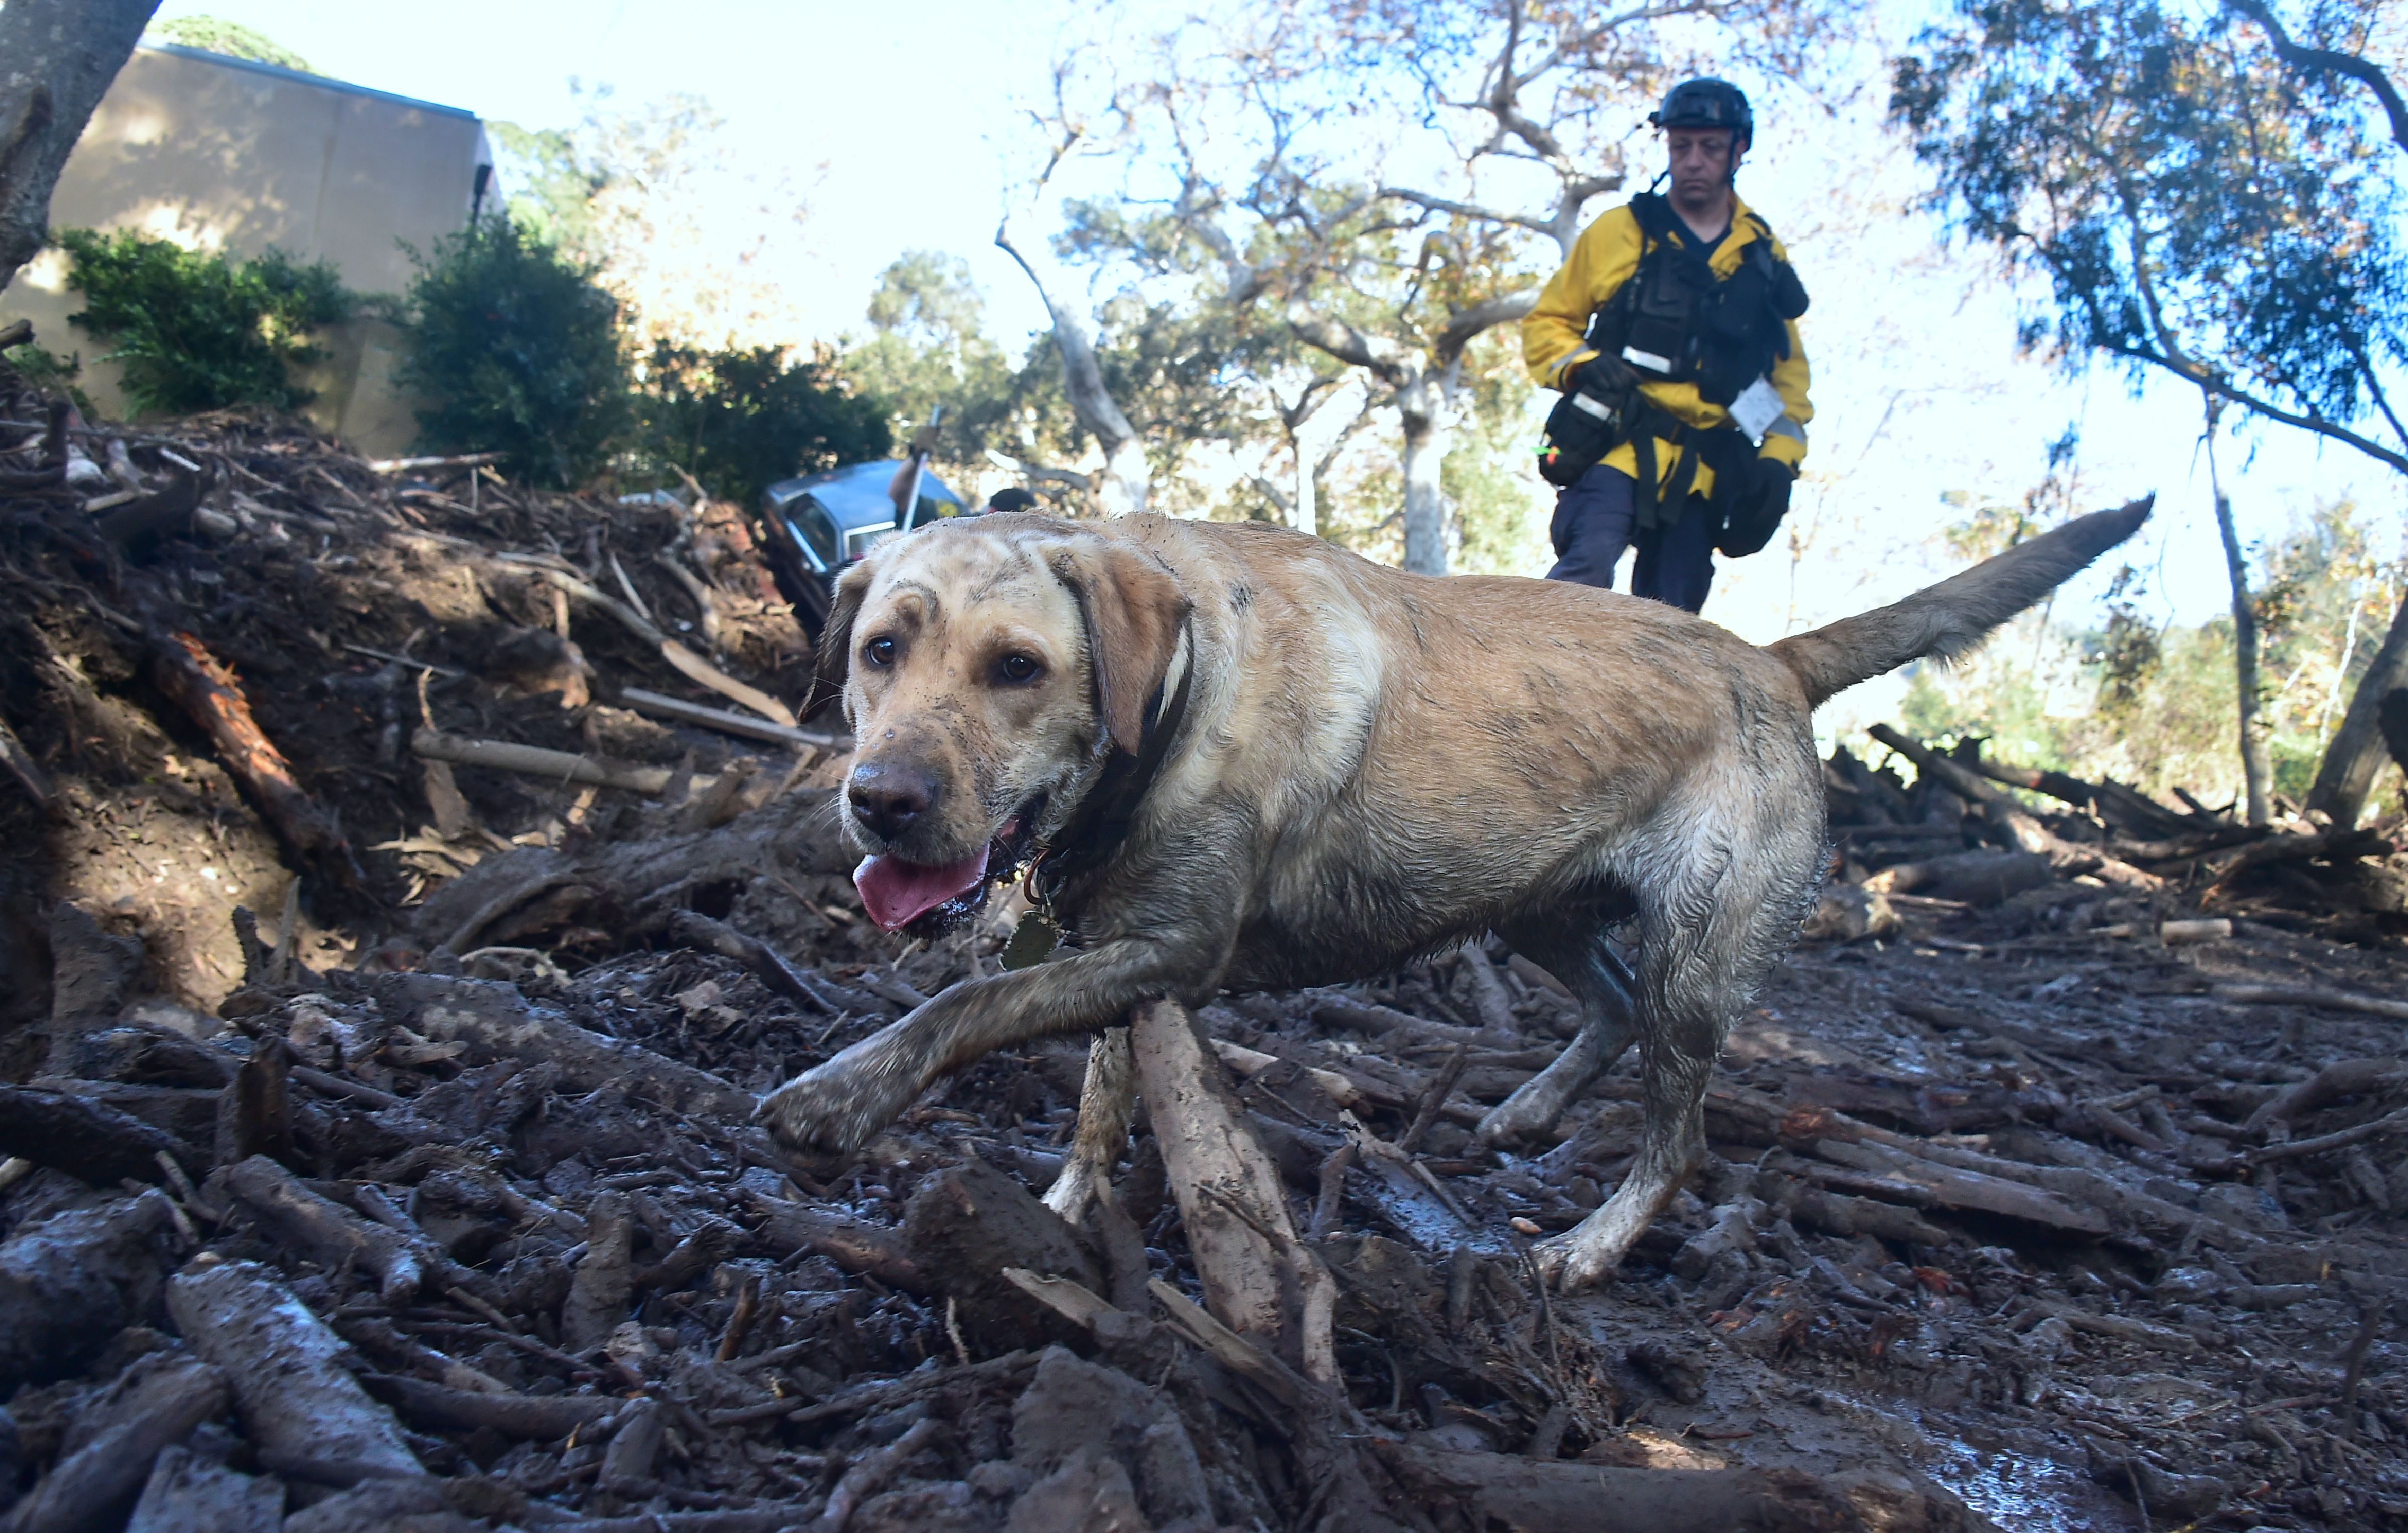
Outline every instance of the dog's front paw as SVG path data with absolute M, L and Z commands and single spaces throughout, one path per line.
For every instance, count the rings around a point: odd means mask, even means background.
M 889 1067 L 858 1046 L 792 1080 L 762 1099 L 754 1114 L 780 1139 L 796 1146 L 848 1153 L 858 1149 L 904 1110 L 921 1089 L 915 1077 Z

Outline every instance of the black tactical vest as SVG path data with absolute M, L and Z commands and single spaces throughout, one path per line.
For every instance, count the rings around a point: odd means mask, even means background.
M 1759 216 L 1747 213 L 1758 236 L 1744 247 L 1742 264 L 1729 277 L 1717 279 L 1694 235 L 1678 224 L 1677 215 L 1663 196 L 1641 193 L 1629 204 L 1642 230 L 1642 251 L 1637 270 L 1593 316 L 1586 341 L 1603 354 L 1629 361 L 1645 377 L 1692 382 L 1704 401 L 1725 408 L 1789 352 L 1785 322 L 1803 315 L 1808 297 L 1793 266 L 1772 255 L 1772 232 Z

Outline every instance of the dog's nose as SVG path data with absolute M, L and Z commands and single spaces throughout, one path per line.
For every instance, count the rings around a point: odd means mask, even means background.
M 882 838 L 891 839 L 903 836 L 934 804 L 939 791 L 934 778 L 925 771 L 904 766 L 883 763 L 868 763 L 856 766 L 848 782 L 848 800 L 853 813 L 863 824 Z

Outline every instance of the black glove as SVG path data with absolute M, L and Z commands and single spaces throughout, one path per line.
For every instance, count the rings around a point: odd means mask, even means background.
M 1761 456 L 1752 459 L 1744 470 L 1744 481 L 1733 487 L 1724 526 L 1716 544 L 1718 551 L 1728 557 L 1744 557 L 1759 552 L 1769 543 L 1788 510 L 1797 470 L 1775 458 Z
M 1566 375 L 1566 392 L 1547 420 L 1539 466 L 1541 477 L 1559 487 L 1570 487 L 1624 439 L 1639 380 L 1636 372 L 1618 359 L 1599 355 Z

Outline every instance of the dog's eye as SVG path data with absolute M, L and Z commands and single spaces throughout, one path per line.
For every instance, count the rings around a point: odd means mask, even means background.
M 863 646 L 862 655 L 865 662 L 873 666 L 882 667 L 891 666 L 896 658 L 897 647 L 896 640 L 890 637 L 880 637 L 870 640 Z
M 1042 666 L 1039 661 L 1025 653 L 1012 653 L 1005 656 L 996 663 L 996 675 L 999 681 L 1011 685 L 1025 685 L 1034 681 L 1041 674 Z

